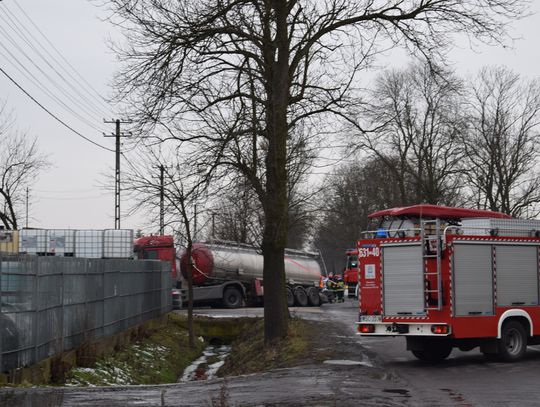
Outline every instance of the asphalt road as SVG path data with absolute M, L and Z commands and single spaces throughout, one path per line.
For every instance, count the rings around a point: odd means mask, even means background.
M 445 363 L 433 366 L 419 362 L 406 350 L 404 338 L 366 338 L 355 335 L 356 304 L 351 299 L 343 304 L 326 304 L 319 308 L 292 308 L 292 314 L 316 321 L 324 322 L 326 329 L 322 333 L 329 344 L 339 350 L 339 357 L 322 363 L 308 363 L 296 368 L 280 369 L 261 374 L 197 382 L 157 386 L 134 386 L 82 389 L 64 388 L 16 389 L 0 389 L 0 407 L 105 406 L 236 406 L 322 406 L 430 406 L 540 406 L 540 388 L 537 384 L 537 372 L 540 365 L 540 352 L 531 347 L 524 361 L 514 364 L 487 362 L 478 351 L 462 352 L 455 350 Z M 262 309 L 219 310 L 207 309 L 196 312 L 217 317 L 262 315 Z

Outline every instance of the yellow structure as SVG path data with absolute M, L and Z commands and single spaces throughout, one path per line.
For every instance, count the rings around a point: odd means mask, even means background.
M 19 253 L 19 232 L 16 230 L 0 230 L 0 253 Z

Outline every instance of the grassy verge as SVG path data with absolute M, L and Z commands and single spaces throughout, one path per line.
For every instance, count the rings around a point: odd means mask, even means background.
M 201 355 L 205 347 L 211 342 L 232 343 L 231 352 L 218 372 L 221 377 L 266 371 L 270 369 L 293 366 L 303 362 L 316 360 L 320 357 L 314 350 L 313 338 L 317 337 L 317 327 L 300 319 L 291 319 L 289 327 L 289 334 L 287 338 L 265 346 L 264 341 L 264 323 L 263 319 L 247 318 L 224 319 L 202 318 L 194 318 L 194 327 L 197 339 L 195 348 L 189 348 L 188 341 L 187 322 L 185 316 L 172 313 L 165 328 L 161 329 L 147 337 L 116 352 L 112 355 L 98 360 L 92 368 L 75 368 L 68 373 L 65 385 L 72 386 L 121 385 L 132 384 L 160 384 L 177 382 L 185 368 Z
M 191 362 L 199 356 L 206 345 L 202 338 L 197 338 L 195 348 L 189 348 L 188 343 L 188 333 L 184 326 L 186 319 L 176 314 L 170 314 L 166 327 L 137 342 L 126 347 L 116 352 L 112 355 L 98 360 L 92 368 L 74 368 L 67 375 L 66 385 L 81 386 L 136 384 L 150 384 L 173 383 L 177 381 L 180 374 Z
M 276 368 L 290 367 L 311 358 L 312 348 L 310 339 L 315 334 L 313 326 L 300 319 L 291 319 L 289 326 L 289 332 L 287 338 L 266 346 L 264 344 L 264 320 L 259 320 L 249 329 L 242 333 L 232 345 L 232 350 L 223 367 L 219 370 L 218 375 L 223 377 L 226 376 L 255 373 Z

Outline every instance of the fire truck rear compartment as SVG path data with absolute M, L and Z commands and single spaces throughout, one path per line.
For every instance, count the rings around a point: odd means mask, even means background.
M 382 256 L 383 280 L 383 314 L 386 316 L 420 316 L 425 315 L 424 300 L 424 275 L 423 268 L 422 247 L 418 241 L 413 244 L 403 245 L 391 245 L 383 246 Z

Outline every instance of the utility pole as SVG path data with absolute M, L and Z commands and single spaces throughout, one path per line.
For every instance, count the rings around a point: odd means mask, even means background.
M 164 175 L 165 167 L 162 165 L 160 165 L 160 235 L 164 235 Z
M 197 227 L 197 206 L 195 203 L 194 208 L 194 224 L 192 240 L 195 241 L 196 241 Z
M 133 122 L 131 120 L 123 121 L 119 119 L 108 121 L 104 119 L 104 123 L 109 124 L 116 124 L 116 129 L 115 134 L 104 134 L 105 137 L 116 137 L 115 164 L 115 229 L 120 229 L 120 164 L 120 157 L 121 153 L 120 149 L 121 145 L 120 140 L 121 137 L 127 137 L 131 136 L 131 133 L 122 133 L 120 129 L 121 124 L 129 124 Z

